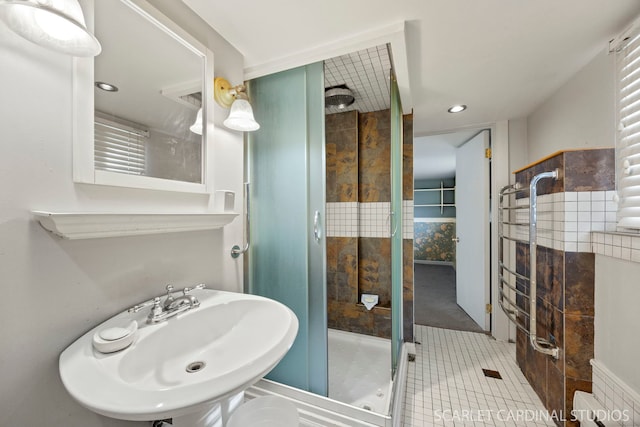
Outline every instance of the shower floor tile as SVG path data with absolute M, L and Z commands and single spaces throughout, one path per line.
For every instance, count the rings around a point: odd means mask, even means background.
M 403 422 L 404 427 L 466 426 L 483 427 L 508 426 L 555 426 L 540 400 L 526 380 L 515 361 L 515 344 L 497 341 L 485 334 L 436 328 L 416 325 L 416 361 L 409 363 Z M 484 374 L 499 371 L 500 379 Z
M 329 398 L 383 414 L 388 414 L 391 383 L 391 345 L 390 340 L 359 334 L 329 329 L 328 338 Z

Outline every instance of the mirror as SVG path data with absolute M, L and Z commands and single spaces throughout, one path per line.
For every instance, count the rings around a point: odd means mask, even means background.
M 87 20 L 103 47 L 102 53 L 95 58 L 76 58 L 74 73 L 75 123 L 74 146 L 74 182 L 201 193 L 209 192 L 211 184 L 207 178 L 211 153 L 206 149 L 213 130 L 211 125 L 205 126 L 200 136 L 190 130 L 201 107 L 205 123 L 212 123 L 212 105 L 207 101 L 213 99 L 213 54 L 179 27 L 145 1 L 139 0 L 98 1 L 88 0 L 81 3 Z M 117 87 L 117 91 L 106 91 L 99 88 L 98 81 Z

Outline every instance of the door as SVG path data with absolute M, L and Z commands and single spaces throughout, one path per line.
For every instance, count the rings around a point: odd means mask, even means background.
M 326 248 L 323 230 L 325 197 L 324 152 L 324 75 L 322 62 L 251 80 L 248 85 L 256 119 L 262 125 L 259 130 L 247 135 L 248 176 L 250 183 L 250 231 L 251 241 L 247 257 L 248 269 L 248 292 L 282 302 L 295 312 L 299 322 L 298 334 L 291 349 L 278 365 L 267 375 L 269 379 L 304 390 L 323 395 L 327 394 L 327 315 L 325 266 Z
M 403 337 L 403 246 L 402 201 L 403 189 L 402 185 L 403 171 L 403 121 L 401 100 L 395 75 L 392 71 L 391 76 L 391 197 L 391 228 L 390 232 L 391 238 L 391 252 L 392 258 L 391 262 L 392 278 L 391 290 L 392 296 L 392 372 L 394 375 L 398 364 Z
M 487 309 L 490 300 L 489 283 L 490 240 L 489 225 L 489 160 L 485 154 L 490 145 L 490 134 L 488 130 L 484 130 L 456 150 L 456 225 L 457 235 L 456 258 L 456 285 L 457 303 L 484 330 L 490 330 L 490 314 Z

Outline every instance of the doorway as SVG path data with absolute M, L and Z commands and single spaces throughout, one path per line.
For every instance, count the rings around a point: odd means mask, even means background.
M 485 308 L 490 302 L 489 264 L 490 260 L 489 225 L 489 158 L 484 155 L 490 144 L 490 131 L 486 129 L 472 129 L 457 132 L 414 138 L 414 219 L 415 323 L 421 325 L 476 332 L 490 331 L 490 315 Z

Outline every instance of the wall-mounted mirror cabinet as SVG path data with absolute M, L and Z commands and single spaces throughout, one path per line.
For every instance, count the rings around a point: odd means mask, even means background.
M 88 22 L 102 45 L 102 53 L 94 58 L 74 58 L 74 125 L 73 162 L 74 182 L 150 189 L 202 193 L 212 193 L 210 143 L 213 133 L 213 53 L 144 0 L 115 0 L 105 1 L 83 0 L 81 4 Z M 199 135 L 192 130 L 200 108 L 205 125 Z M 98 83 L 115 86 L 118 90 L 110 91 L 99 88 Z

